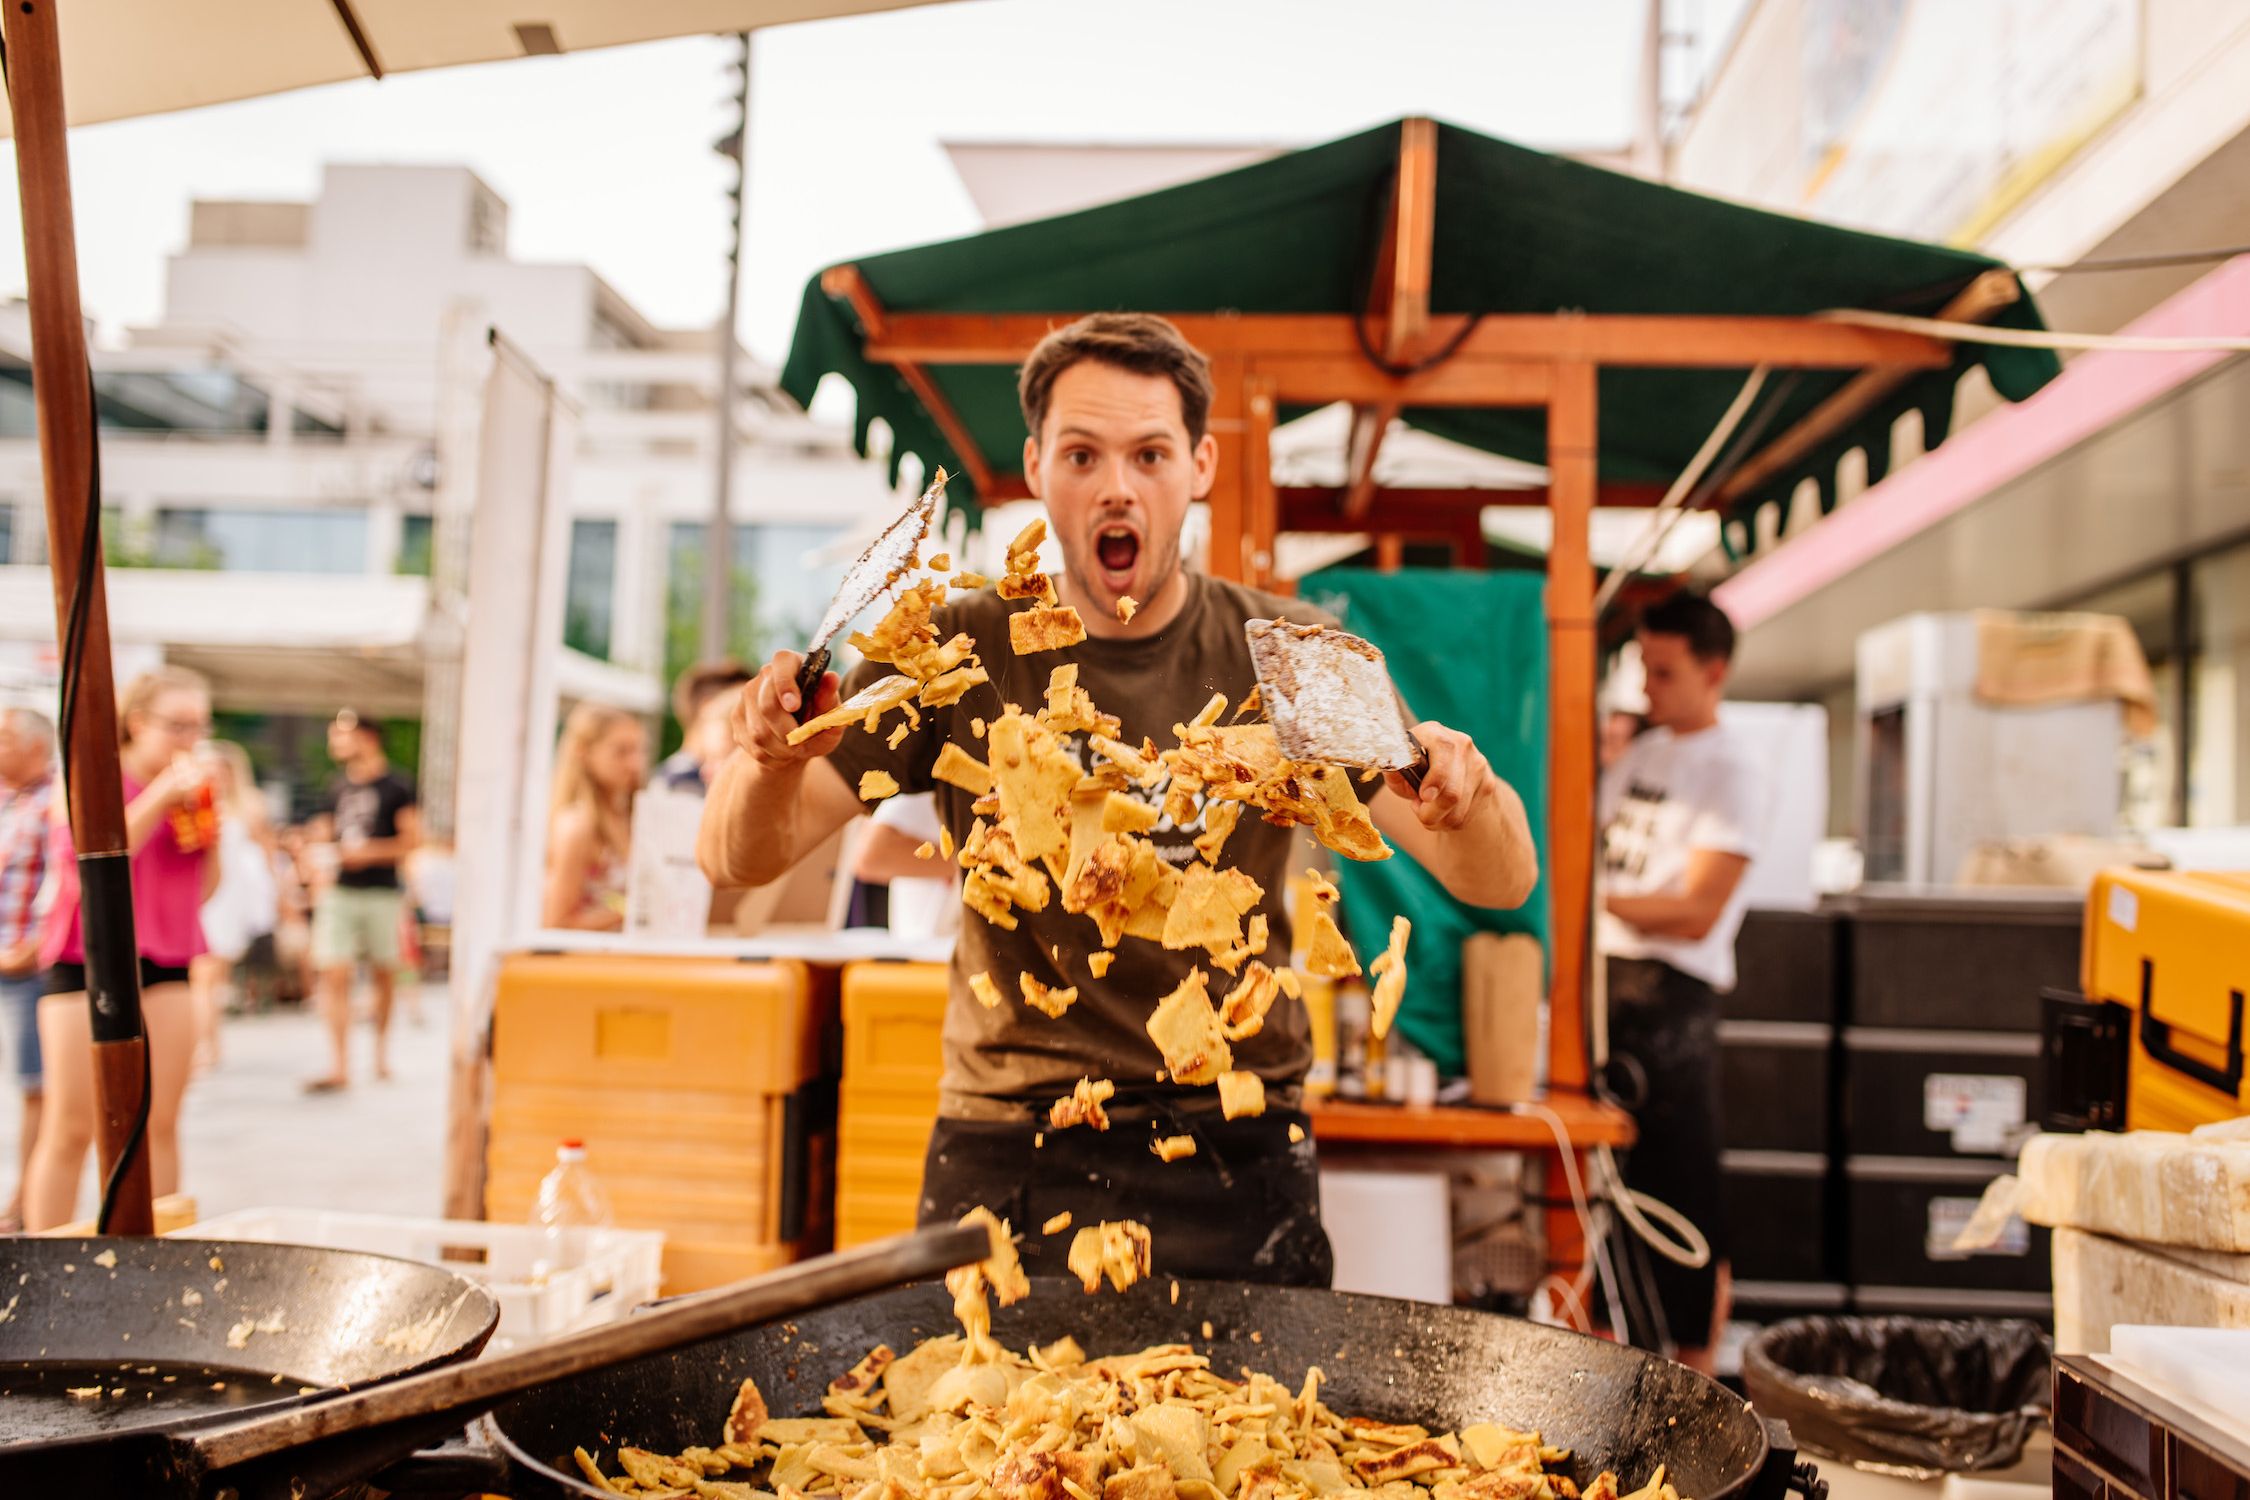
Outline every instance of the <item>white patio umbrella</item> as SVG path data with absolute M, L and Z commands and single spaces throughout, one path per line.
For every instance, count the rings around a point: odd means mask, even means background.
M 102 1232 L 150 1234 L 153 1218 L 145 1150 L 147 1053 L 142 1025 L 102 564 L 98 542 L 99 484 L 93 393 L 80 303 L 65 126 L 154 114 L 367 76 L 594 49 L 684 35 L 737 33 L 786 23 L 912 6 L 929 0 L 415 0 L 103 0 L 75 5 L 64 23 L 61 0 L 11 0 L 0 7 L 7 88 L 0 129 L 16 138 L 37 412 L 58 633 L 63 653 L 62 703 L 70 816 L 79 861 L 103 1179 Z

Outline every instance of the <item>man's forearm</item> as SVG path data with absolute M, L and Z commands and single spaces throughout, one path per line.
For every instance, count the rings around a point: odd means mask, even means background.
M 797 860 L 799 813 L 807 766 L 802 764 L 778 768 L 761 765 L 748 755 L 735 755 L 721 767 L 708 792 L 697 840 L 698 863 L 707 879 L 721 887 L 756 887 L 769 883 L 787 871 Z
M 1521 798 L 1504 780 L 1494 777 L 1487 792 L 1479 795 L 1466 823 L 1458 829 L 1439 831 L 1422 826 L 1411 807 L 1399 803 L 1400 816 L 1385 820 L 1391 840 L 1438 879 L 1448 893 L 1467 904 L 1493 909 L 1512 909 L 1523 904 L 1538 881 L 1537 858 Z
M 1706 901 L 1691 894 L 1610 895 L 1604 903 L 1607 912 L 1647 936 L 1696 941 L 1708 934 L 1723 908 L 1715 909 Z

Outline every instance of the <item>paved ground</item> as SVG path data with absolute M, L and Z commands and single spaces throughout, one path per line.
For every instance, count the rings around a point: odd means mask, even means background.
M 392 1039 L 392 1080 L 377 1084 L 368 1077 L 369 1035 L 363 1021 L 355 1034 L 355 1068 L 361 1082 L 340 1095 L 305 1096 L 300 1081 L 324 1068 L 326 1042 L 318 1022 L 298 1008 L 224 1019 L 220 1063 L 191 1084 L 183 1112 L 183 1186 L 206 1216 L 262 1206 L 340 1208 L 435 1217 L 441 1211 L 446 1082 L 445 992 L 440 986 L 421 996 L 421 1023 L 406 1019 L 407 997 L 402 994 Z M 11 1097 L 0 1110 L 0 1178 L 12 1185 L 19 1114 Z M 79 1211 L 90 1215 L 95 1202 L 90 1168 Z

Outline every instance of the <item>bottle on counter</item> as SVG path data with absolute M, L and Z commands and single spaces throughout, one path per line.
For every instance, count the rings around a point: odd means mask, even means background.
M 1334 1002 L 1336 1037 L 1336 1091 L 1344 1099 L 1362 1099 L 1380 1096 L 1380 1083 L 1370 1079 L 1370 1052 L 1372 1009 L 1368 989 L 1356 982 L 1343 982 L 1336 987 Z
M 555 1164 L 540 1185 L 529 1223 L 544 1230 L 549 1245 L 544 1260 L 551 1269 L 571 1269 L 583 1265 L 590 1255 L 592 1232 L 614 1226 L 614 1217 L 605 1190 L 586 1164 L 586 1150 L 582 1141 L 571 1139 L 559 1143 Z

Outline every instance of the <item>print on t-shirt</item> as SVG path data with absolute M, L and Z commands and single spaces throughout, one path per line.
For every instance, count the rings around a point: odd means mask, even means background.
M 1659 845 L 1662 814 L 1667 798 L 1666 789 L 1636 779 L 1629 782 L 1604 835 L 1603 857 L 1606 874 L 1637 879 L 1644 874 L 1652 853 Z

